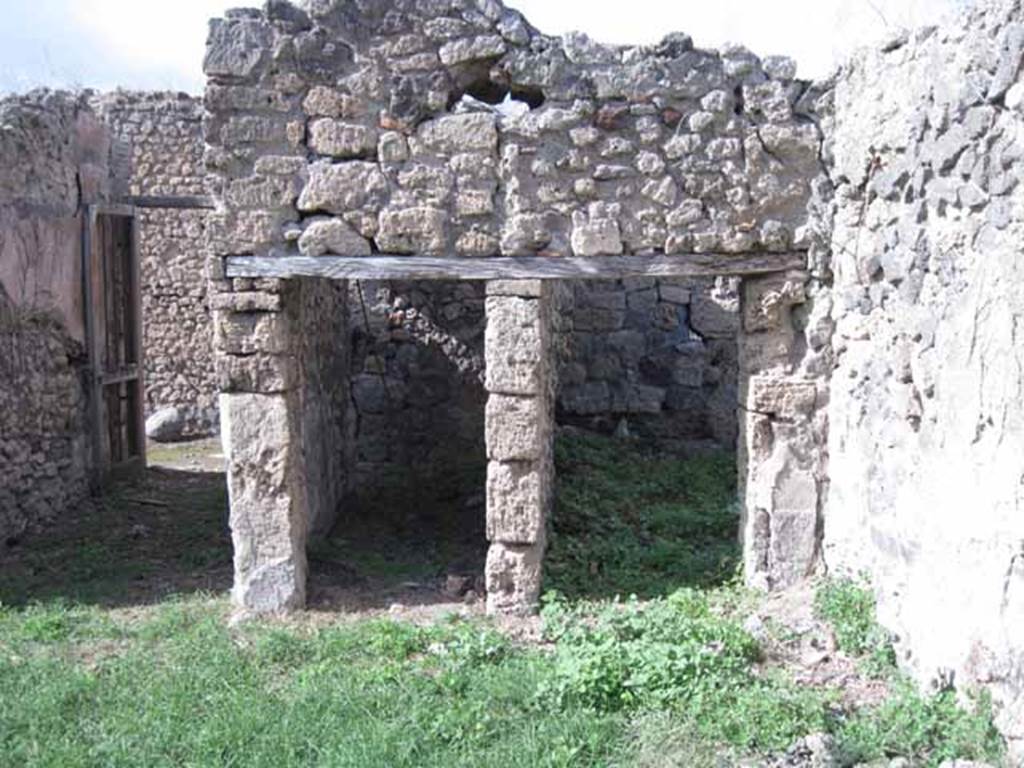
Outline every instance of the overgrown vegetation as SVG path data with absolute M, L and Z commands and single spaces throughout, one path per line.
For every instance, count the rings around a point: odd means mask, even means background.
M 883 676 L 896 667 L 896 659 L 889 633 L 877 623 L 875 615 L 875 597 L 870 587 L 848 578 L 826 580 L 817 591 L 815 599 L 815 611 L 823 619 L 830 623 L 835 634 L 837 646 L 843 651 L 854 656 L 863 657 L 866 669 L 875 676 Z
M 644 602 L 585 604 L 571 606 L 558 598 L 549 602 L 543 613 L 548 635 L 556 644 L 554 670 L 543 691 L 562 709 L 583 708 L 602 712 L 666 710 L 693 724 L 697 733 L 714 743 L 726 743 L 757 751 L 785 749 L 796 737 L 824 728 L 827 696 L 800 689 L 781 677 L 758 676 L 754 668 L 760 652 L 757 642 L 734 619 L 716 612 L 704 593 L 684 588 L 666 598 Z
M 722 584 L 734 576 L 739 561 L 735 457 L 725 454 L 683 460 L 645 452 L 641 443 L 582 434 L 560 439 L 556 445 L 558 492 L 551 540 L 545 563 L 546 584 L 570 597 L 602 597 L 633 594 L 643 597 L 664 596 L 683 586 L 704 587 Z
M 896 756 L 909 757 L 919 765 L 936 766 L 944 760 L 959 758 L 998 761 L 1002 755 L 1002 741 L 993 725 L 990 699 L 983 695 L 967 709 L 960 707 L 954 690 L 943 690 L 932 696 L 923 695 L 898 672 L 891 636 L 876 620 L 874 593 L 866 581 L 835 577 L 822 583 L 815 596 L 815 612 L 832 626 L 839 649 L 859 660 L 868 675 L 890 679 L 892 695 L 877 708 L 838 716 L 832 729 L 837 735 L 845 765 Z
M 543 605 L 544 645 L 516 644 L 483 621 L 452 618 L 428 627 L 375 619 L 333 625 L 261 623 L 229 628 L 227 600 L 197 593 L 147 606 L 102 598 L 89 605 L 75 600 L 124 588 L 105 569 L 81 566 L 102 559 L 86 547 L 60 548 L 79 584 L 59 580 L 39 590 L 45 571 L 5 593 L 22 597 L 28 585 L 45 595 L 64 590 L 70 598 L 0 607 L 0 766 L 474 766 L 613 766 L 719 768 L 748 755 L 783 751 L 801 736 L 822 731 L 832 734 L 843 766 L 906 755 L 914 765 L 935 766 L 949 757 L 999 761 L 1001 750 L 987 699 L 961 710 L 952 691 L 923 696 L 897 674 L 889 638 L 875 622 L 873 593 L 852 580 L 825 582 L 816 597 L 816 612 L 833 626 L 840 646 L 890 686 L 891 695 L 878 706 L 844 711 L 838 691 L 795 683 L 787 671 L 764 663 L 765 648 L 743 626 L 755 602 L 735 577 L 736 558 L 733 465 L 726 457 L 685 461 L 652 458 L 630 442 L 572 436 L 557 448 L 563 490 L 552 532 L 552 589 Z

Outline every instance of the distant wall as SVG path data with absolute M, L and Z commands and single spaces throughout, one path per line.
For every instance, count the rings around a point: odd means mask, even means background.
M 218 422 L 216 382 L 212 346 L 212 320 L 209 312 L 205 274 L 207 211 L 157 208 L 140 210 L 140 248 L 146 383 L 146 416 L 166 408 L 178 408 L 177 429 L 181 437 L 200 437 L 216 431 Z M 202 129 L 202 100 L 185 94 L 119 91 L 95 98 L 96 106 L 110 126 L 130 171 L 130 194 L 152 196 L 199 196 L 205 193 Z
M 890 48 L 861 55 L 839 74 L 831 146 L 836 206 L 832 240 L 836 366 L 831 381 L 829 452 L 830 491 L 824 530 L 824 554 L 831 571 L 869 573 L 878 592 L 881 621 L 896 632 L 902 661 L 923 681 L 955 682 L 961 689 L 984 683 L 995 696 L 1000 727 L 1019 750 L 1024 743 L 1024 256 L 1024 189 L 1020 188 L 1024 157 L 1024 84 L 1020 76 L 1024 31 L 1018 2 L 995 2 L 947 29 L 923 31 Z
M 561 421 L 609 431 L 623 425 L 631 433 L 686 452 L 695 448 L 735 450 L 737 435 L 737 347 L 740 299 L 737 279 L 649 279 L 575 283 L 563 364 L 559 372 L 558 414 Z
M 81 96 L 58 92 L 39 91 L 0 100 L 0 546 L 62 516 L 87 494 L 91 460 L 86 431 L 86 399 L 83 376 L 85 362 L 81 274 L 81 205 L 108 199 L 112 191 L 109 133 Z

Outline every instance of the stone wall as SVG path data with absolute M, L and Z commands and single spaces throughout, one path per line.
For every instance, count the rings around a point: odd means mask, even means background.
M 1024 729 L 1024 328 L 1024 191 L 1019 184 L 1024 153 L 1024 82 L 1019 78 L 1024 41 L 1020 3 L 997 1 L 945 29 L 927 29 L 856 58 L 837 77 L 830 171 L 837 184 L 833 241 L 835 345 L 836 360 L 828 412 L 830 488 L 824 531 L 825 558 L 832 572 L 869 573 L 878 592 L 881 621 L 897 633 L 901 660 L 923 682 L 958 685 L 963 690 L 984 683 L 995 696 L 1000 726 L 1020 755 Z
M 206 59 L 206 154 L 218 210 L 211 220 L 211 287 L 232 310 L 218 319 L 236 349 L 221 348 L 221 366 L 239 366 L 243 347 L 282 356 L 308 331 L 272 316 L 245 319 L 238 280 L 225 279 L 225 257 L 351 256 L 532 257 L 539 259 L 698 255 L 728 272 L 741 256 L 756 255 L 773 272 L 801 262 L 812 241 L 806 210 L 820 166 L 820 132 L 812 114 L 809 85 L 796 80 L 789 59 L 765 59 L 736 46 L 720 52 L 696 50 L 687 35 L 671 35 L 658 45 L 628 48 L 597 45 L 581 35 L 549 38 L 494 0 L 317 1 L 302 8 L 276 0 L 261 10 L 235 10 L 211 23 Z M 621 380 L 608 390 L 607 410 L 621 415 L 667 412 L 692 402 L 716 416 L 692 427 L 694 434 L 722 439 L 735 429 L 725 414 L 733 364 L 740 379 L 758 376 L 757 386 L 737 389 L 762 404 L 743 477 L 760 495 L 745 532 L 752 537 L 774 537 L 779 555 L 756 558 L 755 579 L 779 587 L 811 571 L 817 547 L 783 558 L 789 530 L 818 530 L 821 463 L 805 454 L 820 443 L 818 398 L 801 398 L 821 372 L 806 365 L 803 330 L 791 321 L 791 308 L 808 297 L 802 272 L 758 284 L 745 322 L 735 286 L 724 284 L 681 302 L 683 285 L 644 283 L 580 288 L 575 295 L 501 297 L 573 307 L 579 344 L 563 400 L 570 411 L 609 383 L 615 339 L 597 338 L 599 319 L 633 303 L 637 311 L 615 329 L 644 335 L 643 348 L 617 357 Z M 354 356 L 357 456 L 389 459 L 394 448 L 386 424 L 382 441 L 369 416 L 408 380 L 427 345 L 399 344 L 372 329 L 366 351 Z M 266 407 L 282 413 L 278 465 L 294 470 L 269 484 L 277 501 L 237 492 L 232 501 L 240 521 L 273 513 L 281 541 L 299 547 L 303 534 L 290 522 L 304 505 L 294 424 L 301 401 L 260 383 L 227 389 L 275 397 Z M 543 549 L 543 542 L 493 538 L 488 577 L 509 598 L 491 601 L 496 610 L 510 610 L 533 594 L 518 566 Z M 291 577 L 301 571 L 298 555 L 273 567 L 293 586 L 255 601 L 245 598 L 253 569 L 244 557 L 236 574 L 239 602 L 253 608 L 302 601 Z M 423 308 L 430 323 L 458 306 L 442 290 L 407 308 L 388 296 L 387 322 L 398 328 Z M 249 448 L 230 438 L 239 455 L 232 486 L 257 469 Z M 531 354 L 542 361 L 569 332 L 564 322 Z M 402 400 L 400 429 L 416 430 L 417 404 Z M 514 410 L 499 409 L 503 417 L 488 423 L 489 440 L 498 425 L 518 430 Z M 504 338 L 487 335 L 484 357 L 502 359 Z M 690 366 L 666 359 L 665 346 L 681 346 Z M 695 339 L 704 320 L 723 323 L 705 338 Z M 538 548 L 506 559 L 504 545 Z M 500 487 L 488 485 L 489 521 Z M 434 370 L 450 363 L 443 352 L 425 366 Z M 532 462 L 544 462 L 545 448 L 538 443 Z M 252 538 L 240 533 L 238 548 L 247 549 Z M 489 401 L 510 393 L 491 388 Z M 239 399 L 240 413 L 257 406 Z M 480 331 L 470 319 L 466 338 Z M 437 398 L 424 388 L 415 397 Z
M 665 279 L 644 278 L 608 282 L 592 281 L 572 283 L 573 303 L 566 319 L 570 329 L 559 374 L 558 420 L 604 431 L 620 430 L 682 451 L 715 449 L 734 450 L 737 438 L 737 406 L 739 311 L 738 279 Z
M 108 199 L 111 192 L 110 141 L 107 131 L 82 97 L 67 93 L 38 91 L 0 100 L 0 546 L 63 516 L 88 493 L 92 459 L 87 438 L 84 334 L 81 275 L 82 204 Z
M 141 287 L 143 305 L 147 416 L 169 409 L 163 430 L 178 438 L 205 436 L 217 430 L 217 396 L 212 347 L 212 327 L 205 276 L 207 211 L 152 208 L 139 210 Z M 199 196 L 205 194 L 201 100 L 184 94 L 119 91 L 94 98 L 96 107 L 110 125 L 130 174 L 129 194 L 148 196 Z
M 416 509 L 435 501 L 462 503 L 482 498 L 484 466 L 484 285 L 478 282 L 371 283 L 353 283 L 349 304 L 352 333 L 352 382 L 356 454 L 355 489 L 361 507 L 369 511 L 380 503 Z

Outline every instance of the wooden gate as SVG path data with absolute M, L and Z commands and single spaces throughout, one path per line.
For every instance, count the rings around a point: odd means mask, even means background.
M 144 396 L 138 233 L 138 225 L 134 207 L 122 205 L 94 205 L 88 207 L 83 229 L 83 298 L 88 359 L 88 388 L 94 481 L 98 486 L 110 474 L 142 470 L 145 466 Z

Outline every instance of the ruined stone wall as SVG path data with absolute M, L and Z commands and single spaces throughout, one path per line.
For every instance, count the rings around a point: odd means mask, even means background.
M 825 558 L 832 572 L 869 573 L 878 592 L 881 621 L 897 633 L 901 661 L 924 682 L 955 683 L 963 690 L 983 683 L 994 693 L 1000 727 L 1020 752 L 1024 731 L 1024 263 L 1024 189 L 1019 185 L 1024 154 L 1024 84 L 1020 77 L 1024 38 L 1019 2 L 992 2 L 948 29 L 925 30 L 857 58 L 841 72 L 836 85 L 831 171 L 837 186 L 833 242 L 835 346 L 836 361 L 828 413 L 831 484 L 824 530 Z
M 205 267 L 207 252 L 205 241 L 207 211 L 154 208 L 139 210 L 141 284 L 146 381 L 146 416 L 169 408 L 163 429 L 177 438 L 203 436 L 217 431 L 216 384 L 213 359 L 211 314 L 208 306 Z M 197 196 L 205 194 L 201 100 L 181 93 L 155 93 L 119 91 L 94 98 L 97 108 L 110 125 L 130 170 L 129 194 L 148 196 Z
M 85 357 L 81 273 L 82 204 L 108 199 L 111 193 L 110 140 L 107 131 L 80 96 L 66 93 L 38 91 L 0 100 L 0 546 L 63 516 L 88 493 L 91 459 L 86 429 Z
M 759 58 L 736 46 L 720 52 L 696 50 L 687 35 L 672 35 L 653 47 L 597 46 L 583 36 L 547 37 L 495 0 L 371 0 L 361 3 L 319 0 L 301 8 L 276 0 L 261 10 L 235 10 L 212 22 L 206 57 L 206 154 L 218 210 L 211 220 L 211 290 L 238 297 L 238 281 L 226 279 L 224 256 L 418 255 L 450 258 L 504 256 L 540 258 L 699 254 L 729 271 L 731 263 L 753 253 L 771 265 L 801 265 L 811 244 L 806 225 L 812 182 L 820 171 L 820 133 L 791 60 Z M 803 399 L 795 415 L 785 409 L 819 372 L 802 365 L 790 308 L 805 298 L 803 271 L 781 283 L 757 283 L 749 330 L 737 318 L 744 300 L 731 297 L 739 379 L 757 377 L 757 387 L 741 389 L 766 406 L 756 414 L 760 433 L 740 471 L 761 494 L 746 533 L 775 538 L 781 551 L 797 516 L 800 530 L 817 530 L 820 465 L 805 455 L 820 439 L 820 431 L 806 437 L 796 458 L 787 444 L 813 422 Z M 706 371 L 728 380 L 729 343 L 704 345 L 713 362 L 696 372 L 620 360 L 624 382 L 606 407 L 628 414 L 678 401 L 728 401 L 728 388 L 703 379 Z M 246 343 L 277 359 L 289 349 L 288 335 L 306 332 L 270 315 L 241 320 L 249 299 L 225 298 L 225 335 L 239 334 L 235 351 L 222 347 L 220 365 L 239 366 Z M 373 354 L 357 355 L 353 389 L 357 417 L 372 416 L 388 392 L 379 375 L 404 377 L 420 350 L 395 366 L 381 360 L 379 339 L 370 339 Z M 645 337 L 644 356 L 658 359 L 666 334 L 688 335 L 702 301 L 677 302 L 674 321 L 662 292 L 678 286 L 660 285 L 652 316 L 631 319 Z M 621 288 L 585 288 L 572 300 L 578 318 L 597 317 L 602 302 L 651 305 L 650 283 Z M 252 380 L 227 385 L 242 413 L 260 403 L 290 414 L 296 398 Z M 757 580 L 780 586 L 810 571 L 816 545 L 780 567 L 781 557 L 756 558 Z M 604 338 L 580 353 L 584 374 L 567 386 L 601 388 L 601 366 L 611 360 Z M 292 513 L 306 504 L 293 476 L 274 483 L 276 509 Z M 296 460 L 294 425 L 278 430 L 281 467 Z M 241 514 L 252 516 L 270 510 L 270 499 L 248 496 Z M 362 450 L 393 450 L 364 430 L 356 438 Z M 780 481 L 793 508 L 772 523 Z M 247 561 L 236 574 L 244 596 L 258 567 Z M 273 565 L 276 574 L 300 572 L 295 561 Z M 423 301 L 446 312 L 443 292 Z M 490 423 L 519 424 L 511 411 Z M 244 448 L 235 478 L 253 458 Z M 583 318 L 578 333 L 598 333 Z M 297 587 L 286 594 L 289 604 L 301 598 Z M 564 326 L 544 342 L 566 337 Z M 489 403 L 508 393 L 491 389 Z M 559 296 L 546 296 L 528 298 L 557 303 Z
M 447 0 L 425 3 L 313 4 L 312 17 L 284 3 L 271 4 L 268 16 L 241 11 L 214 22 L 207 58 L 210 156 L 229 231 L 240 236 L 237 253 L 368 254 L 373 251 L 427 255 L 577 254 L 780 251 L 799 246 L 810 177 L 816 173 L 819 139 L 815 126 L 797 116 L 805 85 L 793 80 L 789 60 L 760 60 L 741 48 L 720 53 L 695 50 L 682 34 L 651 48 L 605 48 L 578 36 L 556 39 L 537 34 L 515 13 L 495 4 Z M 459 100 L 466 94 L 486 99 L 520 98 L 515 115 Z M 276 145 L 307 153 L 312 162 L 284 164 L 265 154 Z

